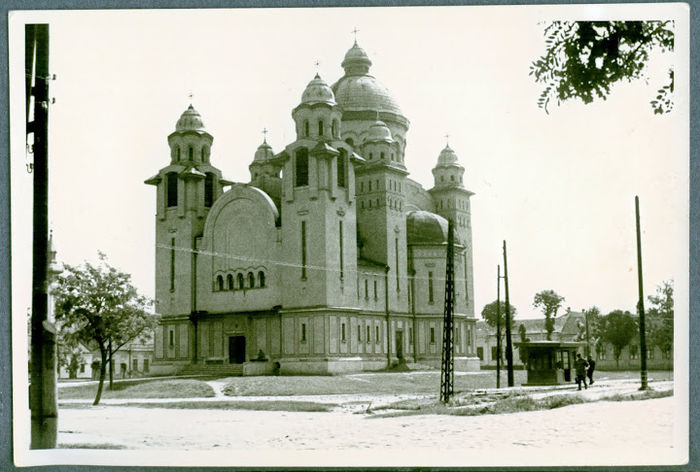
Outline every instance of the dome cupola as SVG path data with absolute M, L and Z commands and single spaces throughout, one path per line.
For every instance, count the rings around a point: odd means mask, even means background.
M 442 244 L 447 241 L 448 231 L 448 221 L 443 217 L 431 212 L 419 210 L 420 211 L 412 211 L 407 213 L 406 228 L 408 244 Z
M 263 162 L 273 157 L 274 153 L 272 148 L 265 140 L 257 149 L 254 156 L 254 162 Z
M 457 155 L 453 149 L 447 143 L 445 147 L 439 154 L 437 164 L 432 170 L 433 175 L 436 188 L 453 187 L 463 187 L 463 177 L 465 170 L 463 166 L 459 163 Z
M 319 103 L 325 103 L 332 106 L 336 104 L 334 93 L 329 85 L 317 74 L 314 78 L 307 86 L 302 95 L 302 104 L 311 105 Z
M 370 66 L 373 64 L 363 49 L 355 42 L 351 48 L 346 54 L 341 65 L 345 71 L 345 75 L 364 75 L 368 74 Z
M 176 124 L 176 132 L 193 131 L 203 132 L 205 129 L 201 116 L 198 111 L 194 109 L 191 103 L 188 108 L 184 111 L 178 120 Z
M 455 152 L 450 147 L 448 143 L 445 148 L 440 152 L 438 159 L 438 165 L 447 165 L 454 164 L 458 162 L 458 158 Z
M 391 134 L 390 130 L 384 122 L 378 120 L 371 126 L 368 132 L 366 139 L 367 142 L 382 142 L 391 143 L 394 141 Z

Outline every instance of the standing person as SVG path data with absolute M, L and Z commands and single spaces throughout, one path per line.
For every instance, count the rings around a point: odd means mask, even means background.
M 588 373 L 587 373 L 589 381 L 588 383 L 591 385 L 594 383 L 593 376 L 593 375 L 595 368 L 596 363 L 595 362 L 590 355 L 589 355 L 587 359 L 588 367 Z
M 586 373 L 588 366 L 586 360 L 582 358 L 580 353 L 577 353 L 577 357 L 574 364 L 576 372 L 576 381 L 578 386 L 578 390 L 581 390 L 581 381 L 583 384 L 586 389 L 588 388 L 586 381 Z

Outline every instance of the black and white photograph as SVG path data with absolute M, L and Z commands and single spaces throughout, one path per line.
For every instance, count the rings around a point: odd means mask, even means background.
M 689 5 L 679 3 L 641 4 L 9 11 L 9 57 L 12 314 L 12 447 L 15 466 L 44 465 L 338 467 L 630 466 L 683 465 L 689 458 Z

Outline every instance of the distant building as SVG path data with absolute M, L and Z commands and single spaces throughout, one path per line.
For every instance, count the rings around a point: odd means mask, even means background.
M 316 74 L 303 92 L 299 105 L 292 110 L 297 139 L 276 154 L 265 140 L 251 158 L 249 183 L 235 183 L 224 178 L 211 159 L 212 136 L 205 130 L 200 114 L 190 105 L 168 137 L 171 161 L 146 183 L 156 188 L 156 311 L 163 316 L 155 334 L 154 370 L 166 372 L 222 366 L 250 371 L 264 360 L 285 372 L 329 373 L 383 368 L 392 363 L 403 361 L 439 366 L 441 354 L 447 219 L 454 221 L 456 238 L 456 370 L 479 369 L 475 351 L 470 191 L 463 186 L 464 168 L 449 145 L 440 152 L 433 170 L 434 186 L 429 191 L 409 178 L 404 158 L 409 122 L 393 98 L 369 72 L 372 62 L 356 42 L 341 62 L 346 74 L 331 86 Z
M 596 363 L 596 369 L 607 370 L 639 369 L 640 365 L 638 340 L 634 340 L 622 350 L 618 363 L 615 359 L 612 346 L 604 344 L 595 345 L 592 341 L 590 347 L 592 356 Z M 585 315 L 581 312 L 570 311 L 554 319 L 555 325 L 551 337 L 553 341 L 569 342 L 576 341 L 586 342 Z M 480 320 L 476 324 L 476 351 L 482 367 L 496 368 L 497 349 L 495 329 Z M 513 320 L 512 337 L 513 343 L 521 341 L 520 330 L 521 325 L 525 327 L 525 337 L 532 341 L 539 341 L 546 340 L 545 318 Z M 673 369 L 673 352 L 664 353 L 659 348 L 647 345 L 647 366 L 649 370 L 657 369 L 662 370 Z M 514 345 L 513 352 L 513 361 L 516 366 L 523 366 L 517 349 Z M 505 329 L 503 329 L 502 354 L 502 366 L 505 366 Z M 584 347 L 579 351 L 584 355 Z

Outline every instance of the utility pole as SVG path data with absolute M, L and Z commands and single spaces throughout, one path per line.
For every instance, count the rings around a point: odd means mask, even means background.
M 500 311 L 500 282 L 501 278 L 500 271 L 500 264 L 497 267 L 497 302 L 496 335 L 497 339 L 496 346 L 497 344 L 496 355 L 496 369 L 497 373 L 496 382 L 496 387 L 500 389 L 500 381 L 501 359 L 501 325 L 500 320 L 501 316 Z
M 56 381 L 56 333 L 55 328 L 48 318 L 48 145 L 49 71 L 49 26 L 45 24 L 25 24 L 25 69 L 30 76 L 27 92 L 27 111 L 32 96 L 34 97 L 33 122 L 27 114 L 27 134 L 33 134 L 34 139 L 33 152 L 34 157 L 33 174 L 33 254 L 32 291 L 30 407 L 31 411 L 31 449 L 50 449 L 56 447 L 58 415 Z
M 586 356 L 590 356 L 591 354 L 590 342 L 589 331 L 589 315 L 588 311 L 584 309 L 583 311 L 585 319 L 585 324 L 586 346 Z
M 450 398 L 454 393 L 454 351 L 453 328 L 454 294 L 454 229 L 453 222 L 450 218 L 448 221 L 448 240 L 446 262 L 445 296 L 444 315 L 442 357 L 441 374 L 441 386 L 440 401 L 444 403 L 448 403 Z
M 640 220 L 639 201 L 639 197 L 635 195 L 636 225 L 637 259 L 638 267 L 638 287 L 639 295 L 638 306 L 639 318 L 640 340 L 641 372 L 641 385 L 640 390 L 647 390 L 647 357 L 646 346 L 645 323 L 644 297 L 643 292 L 643 281 L 642 264 L 641 241 Z
M 507 367 L 508 387 L 514 387 L 513 358 L 511 334 L 511 322 L 509 298 L 508 271 L 507 268 L 507 257 L 506 242 L 504 239 L 503 244 L 504 271 L 506 314 L 506 357 Z

